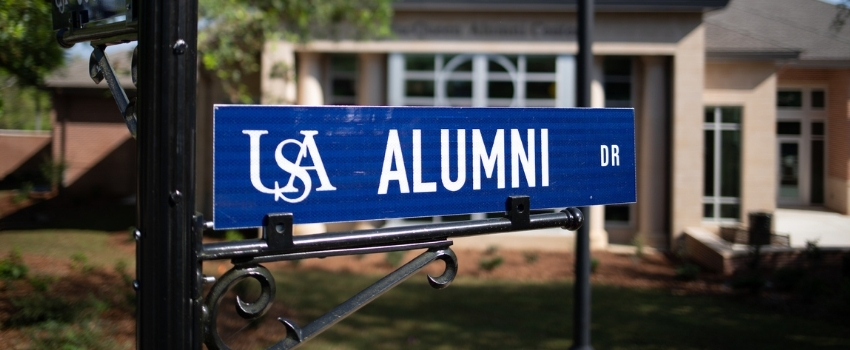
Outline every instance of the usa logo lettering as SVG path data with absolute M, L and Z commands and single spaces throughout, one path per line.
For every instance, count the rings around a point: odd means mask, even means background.
M 312 180 L 308 170 L 315 171 L 320 181 L 321 186 L 315 191 L 333 191 L 337 188 L 332 185 L 329 179 L 313 136 L 319 133 L 315 130 L 308 130 L 299 132 L 304 136 L 303 141 L 292 139 L 287 139 L 279 143 L 275 151 L 275 160 L 280 169 L 290 174 L 286 186 L 281 188 L 278 181 L 274 181 L 274 189 L 264 186 L 260 176 L 260 137 L 269 133 L 267 130 L 242 130 L 243 134 L 249 135 L 250 141 L 250 180 L 255 189 L 262 193 L 273 194 L 275 202 L 281 199 L 290 203 L 298 203 L 304 200 L 310 193 L 312 189 Z M 297 146 L 301 149 L 293 162 L 283 156 L 283 148 L 288 145 Z M 299 196 L 299 191 L 295 186 L 296 177 L 305 187 Z M 301 166 L 302 159 L 311 157 L 312 166 Z M 293 195 L 288 197 L 287 193 Z

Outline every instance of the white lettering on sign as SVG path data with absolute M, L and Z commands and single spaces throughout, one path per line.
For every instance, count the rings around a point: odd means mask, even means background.
M 68 4 L 68 0 L 54 0 L 55 4 L 56 7 L 59 12 L 60 13 L 64 13 L 65 5 Z
M 534 129 L 529 129 L 527 133 L 528 148 L 531 152 L 526 153 L 525 149 L 522 144 L 522 139 L 517 129 L 511 129 L 511 184 L 512 188 L 518 188 L 520 183 L 519 172 L 519 164 L 521 161 L 525 177 L 529 187 L 535 187 L 535 168 L 534 166 L 535 160 L 534 145 L 535 147 Z
M 549 187 L 549 172 L 548 129 L 540 129 L 540 146 L 538 150 L 536 140 L 537 131 L 533 129 L 526 130 L 526 142 L 523 142 L 519 129 L 511 129 L 510 149 L 511 159 L 511 188 L 519 188 L 521 178 L 519 168 L 523 169 L 523 174 L 528 187 L 535 187 L 537 175 L 536 163 L 538 151 L 540 155 L 540 182 L 543 187 Z M 486 178 L 496 177 L 496 188 L 505 188 L 505 129 L 497 129 L 489 153 L 479 129 L 472 129 L 472 190 L 480 190 L 482 167 Z M 452 180 L 451 168 L 452 160 L 450 156 L 450 130 L 442 129 L 440 137 L 440 160 L 441 169 L 440 176 L 442 187 L 449 191 L 458 191 L 464 186 L 467 177 L 466 148 L 466 129 L 456 129 L 457 147 L 457 172 Z M 410 193 L 405 164 L 397 129 L 393 129 L 388 132 L 387 142 L 377 194 L 387 194 L 392 180 L 398 183 L 400 193 Z M 437 181 L 423 181 L 421 130 L 415 128 L 412 132 L 413 172 L 413 193 L 437 192 Z
M 481 188 L 481 164 L 483 161 L 486 178 L 491 178 L 495 168 L 498 164 L 497 175 L 497 188 L 501 189 L 505 187 L 505 171 L 504 148 L 504 129 L 497 130 L 489 156 L 486 149 L 479 129 L 473 129 L 473 146 L 472 150 L 473 164 L 473 189 L 477 190 Z
M 610 145 L 610 157 L 609 154 L 609 145 L 600 145 L 601 161 L 601 166 L 605 167 L 609 165 L 609 162 L 611 166 L 620 166 L 619 153 L 619 149 L 618 145 Z
M 422 149 L 421 144 L 421 131 L 415 129 L 412 134 L 413 138 L 413 193 L 437 192 L 436 182 L 422 182 L 422 160 L 421 153 Z
M 402 153 L 397 131 L 393 129 L 389 131 L 387 145 L 384 158 L 378 192 L 380 194 L 386 194 L 389 186 L 389 181 L 398 181 L 401 194 L 410 192 Z M 396 170 L 392 170 L 392 164 L 396 164 Z
M 293 139 L 287 139 L 279 143 L 275 152 L 275 159 L 279 167 L 290 174 L 287 185 L 280 189 L 278 181 L 274 181 L 274 189 L 268 188 L 262 183 L 260 175 L 260 136 L 268 134 L 268 130 L 242 130 L 243 134 L 249 135 L 250 141 L 250 178 L 253 186 L 262 193 L 273 194 L 276 202 L 279 198 L 290 203 L 297 203 L 303 201 L 309 194 L 312 189 L 312 180 L 308 170 L 315 171 L 322 185 L 315 191 L 332 191 L 337 189 L 330 182 L 313 136 L 319 133 L 313 130 L 300 131 L 304 136 L 303 142 Z M 283 147 L 289 144 L 299 145 L 300 150 L 293 163 L 283 156 Z M 300 191 L 293 185 L 297 177 L 304 185 L 303 193 L 295 198 L 286 197 L 283 193 L 296 193 Z M 312 162 L 313 166 L 301 166 L 301 160 L 309 156 Z
M 457 130 L 457 178 L 455 181 L 451 181 L 450 172 L 449 130 L 441 129 L 441 179 L 444 187 L 450 191 L 456 191 L 462 188 L 466 179 L 466 161 L 465 130 L 461 129 Z
M 66 6 L 70 4 L 69 0 L 54 0 L 54 4 L 57 10 L 60 14 L 63 14 L 65 10 Z M 77 5 L 78 7 L 83 5 L 83 2 L 87 4 L 93 1 L 89 0 L 76 0 Z

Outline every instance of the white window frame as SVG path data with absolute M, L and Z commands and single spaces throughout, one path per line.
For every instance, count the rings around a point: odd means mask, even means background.
M 714 122 L 703 122 L 703 131 L 711 130 L 714 131 L 714 141 L 713 169 L 714 167 L 713 185 L 714 193 L 710 196 L 703 196 L 702 205 L 709 204 L 713 205 L 713 217 L 706 217 L 703 215 L 702 221 L 712 223 L 737 223 L 741 221 L 741 212 L 743 209 L 740 205 L 741 204 L 740 197 L 730 197 L 720 196 L 721 187 L 722 161 L 721 157 L 722 153 L 722 131 L 729 130 L 738 130 L 741 138 L 741 144 L 743 144 L 743 137 L 741 125 L 744 117 L 742 106 L 704 106 L 707 108 L 714 108 Z M 732 107 L 741 109 L 741 121 L 738 123 L 722 123 L 721 107 Z M 739 218 L 724 218 L 720 217 L 720 204 L 739 204 Z M 742 181 L 740 173 L 737 180 Z M 739 156 L 739 160 L 743 162 L 743 158 Z

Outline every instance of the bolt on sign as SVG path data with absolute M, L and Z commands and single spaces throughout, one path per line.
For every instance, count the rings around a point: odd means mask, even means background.
M 533 210 L 591 205 L 630 203 L 636 201 L 634 119 L 633 109 L 383 107 L 216 105 L 214 109 L 214 221 L 216 229 L 259 227 L 267 213 L 292 213 L 295 223 L 331 222 L 461 214 L 502 211 L 505 198 L 512 196 L 530 196 Z

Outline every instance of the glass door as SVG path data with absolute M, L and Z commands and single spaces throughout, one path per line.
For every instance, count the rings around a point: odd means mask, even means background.
M 801 161 L 800 156 L 800 142 L 796 140 L 780 140 L 778 150 L 779 159 L 778 164 L 778 171 L 779 189 L 778 194 L 780 203 L 785 204 L 800 204 L 803 202 L 802 197 L 801 185 L 800 168 Z
M 781 87 L 777 93 L 777 158 L 778 205 L 819 205 L 824 203 L 824 193 L 826 149 L 825 145 L 826 93 L 824 89 L 815 87 Z

